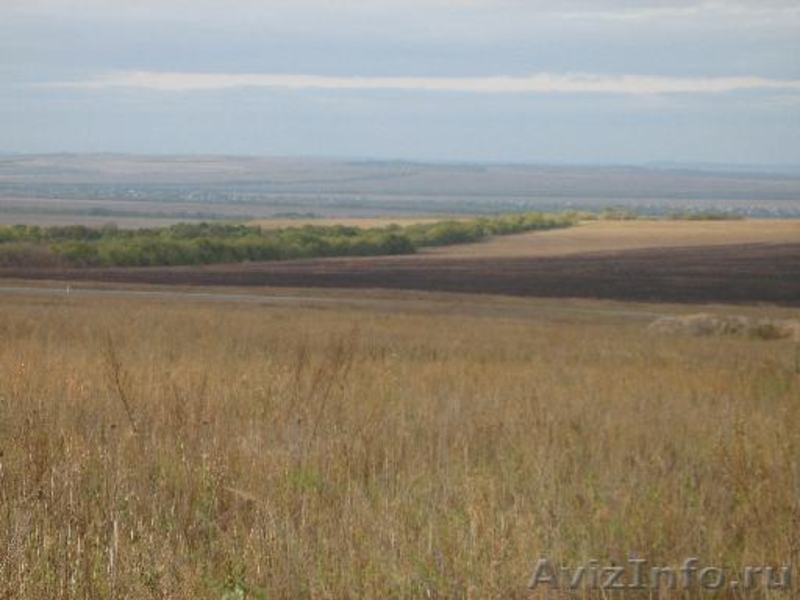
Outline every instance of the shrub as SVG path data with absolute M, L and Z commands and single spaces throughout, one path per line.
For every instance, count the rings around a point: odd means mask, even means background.
M 136 230 L 125 230 L 107 225 L 100 228 L 77 226 L 42 228 L 34 226 L 0 227 L 0 265 L 27 266 L 60 263 L 75 267 L 102 266 L 165 266 L 322 257 L 412 254 L 421 247 L 477 242 L 491 235 L 502 235 L 573 225 L 578 219 L 577 213 L 546 215 L 541 212 L 457 221 L 451 220 L 401 227 L 397 225 L 369 229 L 340 225 L 329 226 L 307 225 L 265 231 L 255 226 L 227 223 L 181 223 L 162 229 L 145 228 Z

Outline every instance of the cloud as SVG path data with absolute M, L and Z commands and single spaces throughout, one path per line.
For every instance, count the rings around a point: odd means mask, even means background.
M 119 88 L 146 90 L 160 92 L 188 92 L 222 90 L 242 88 L 272 88 L 294 90 L 445 92 L 480 94 L 546 94 L 550 93 L 652 95 L 677 94 L 712 94 L 748 90 L 779 90 L 800 91 L 800 80 L 776 79 L 753 76 L 727 77 L 670 77 L 631 75 L 611 76 L 595 74 L 563 74 L 539 73 L 526 76 L 498 76 L 480 77 L 326 76 L 302 74 L 267 74 L 247 73 L 241 74 L 132 71 L 117 71 L 86 80 L 41 84 L 47 87 L 99 90 Z
M 666 3 L 646 5 L 638 4 L 631 6 L 607 4 L 598 6 L 588 10 L 584 7 L 561 9 L 553 13 L 562 18 L 571 20 L 600 21 L 623 21 L 676 20 L 693 19 L 698 17 L 721 18 L 736 18 L 748 21 L 755 19 L 785 20 L 797 18 L 800 14 L 800 8 L 796 4 L 779 2 L 667 2 Z

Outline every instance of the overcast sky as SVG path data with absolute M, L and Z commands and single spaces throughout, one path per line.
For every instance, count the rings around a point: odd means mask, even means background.
M 95 152 L 237 154 L 563 163 L 643 163 L 655 161 L 800 165 L 800 2 L 764 0 L 747 2 L 520 0 L 224 0 L 0 0 L 0 152 Z

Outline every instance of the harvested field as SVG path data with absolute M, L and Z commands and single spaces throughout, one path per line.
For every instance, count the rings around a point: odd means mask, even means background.
M 778 220 L 675 221 L 671 220 L 586 221 L 572 228 L 495 237 L 478 244 L 461 245 L 425 250 L 425 256 L 457 258 L 496 257 L 537 257 L 656 248 L 664 248 L 763 243 L 800 243 L 800 220 Z
M 800 243 L 790 244 L 747 244 L 669 248 L 653 248 L 615 252 L 603 252 L 544 257 L 516 258 L 381 257 L 313 260 L 174 268 L 27 270 L 2 269 L 0 276 L 30 279 L 83 280 L 157 284 L 342 288 L 375 288 L 499 294 L 538 297 L 568 297 L 680 303 L 743 303 L 764 302 L 800 306 Z

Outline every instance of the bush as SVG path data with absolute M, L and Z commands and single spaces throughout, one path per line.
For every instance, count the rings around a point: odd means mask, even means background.
M 393 255 L 414 253 L 418 248 L 476 242 L 491 235 L 504 235 L 535 230 L 569 226 L 577 222 L 577 214 L 551 215 L 531 213 L 459 221 L 451 220 L 401 227 L 397 225 L 366 229 L 342 225 L 326 226 L 306 225 L 266 231 L 256 226 L 225 223 L 182 223 L 160 229 L 123 230 L 107 225 L 100 228 L 77 226 L 42 228 L 31 226 L 0 227 L 0 265 L 27 266 L 60 263 L 75 267 L 104 266 L 166 266 L 340 256 Z

